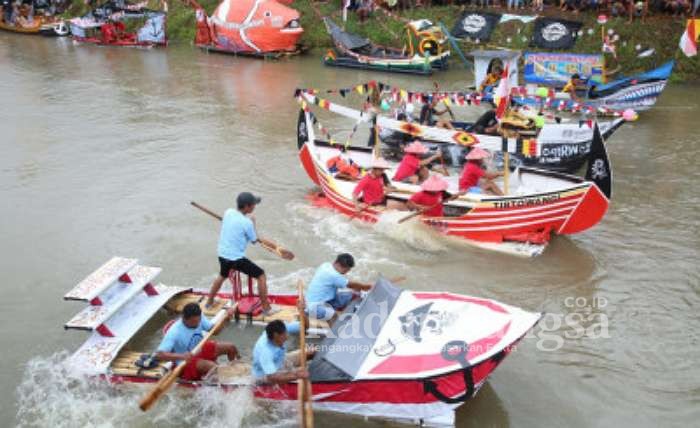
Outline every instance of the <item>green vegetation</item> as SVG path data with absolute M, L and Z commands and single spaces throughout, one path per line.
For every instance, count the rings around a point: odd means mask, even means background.
M 700 61 L 696 58 L 686 58 L 678 48 L 678 42 L 685 26 L 685 19 L 663 16 L 650 16 L 644 24 L 637 20 L 630 24 L 623 18 L 610 18 L 605 28 L 613 30 L 621 38 L 616 44 L 621 71 L 626 74 L 647 70 L 674 58 L 678 60 L 671 81 L 700 81 Z M 292 6 L 301 13 L 301 22 L 305 32 L 301 42 L 312 48 L 326 48 L 332 46 L 320 16 L 330 16 L 340 23 L 340 0 L 322 2 L 311 0 L 295 0 Z M 348 13 L 348 21 L 345 25 L 348 30 L 367 37 L 375 43 L 398 47 L 405 43 L 404 23 L 385 14 L 381 11 L 377 11 L 365 22 L 360 24 L 354 12 Z M 461 41 L 460 46 L 464 52 L 482 48 L 506 47 L 512 49 L 527 50 L 533 26 L 515 20 L 497 26 L 488 44 Z M 179 0 L 169 3 L 169 14 L 167 28 L 169 40 L 173 42 L 189 42 L 194 39 L 195 29 L 194 10 Z M 564 18 L 583 22 L 583 36 L 578 39 L 573 52 L 580 53 L 601 53 L 601 30 L 593 13 L 583 13 L 578 15 L 565 14 Z M 435 23 L 442 22 L 450 29 L 463 10 L 462 6 L 437 6 L 429 8 L 421 8 L 394 13 L 404 19 L 415 19 L 426 18 Z M 74 2 L 74 6 L 67 12 L 67 16 L 76 16 L 85 12 L 84 2 Z M 647 58 L 638 58 L 637 44 L 644 48 L 655 48 L 655 53 Z M 203 0 L 199 2 L 211 15 L 220 0 Z M 158 8 L 156 0 L 151 0 L 153 8 Z M 546 11 L 546 15 L 558 14 L 556 11 Z M 454 54 L 451 61 L 460 61 Z M 607 55 L 609 64 L 615 61 Z M 593 34 L 589 36 L 588 29 L 593 29 Z M 607 68 L 615 68 L 614 63 Z

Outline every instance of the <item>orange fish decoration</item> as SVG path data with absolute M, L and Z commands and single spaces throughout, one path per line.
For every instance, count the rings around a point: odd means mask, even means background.
M 217 7 L 211 17 L 207 17 L 203 8 L 193 0 L 188 1 L 195 8 L 197 25 L 195 44 L 234 53 L 259 54 L 281 52 L 294 52 L 298 50 L 298 41 L 303 33 L 303 29 L 300 24 L 300 13 L 286 5 L 292 4 L 292 0 L 224 0 Z

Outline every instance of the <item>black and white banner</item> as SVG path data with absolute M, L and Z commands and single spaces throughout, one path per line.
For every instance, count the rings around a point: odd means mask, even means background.
M 462 14 L 455 24 L 452 31 L 452 36 L 456 38 L 468 38 L 473 40 L 488 41 L 495 27 L 499 22 L 501 18 L 501 14 L 494 13 L 476 12 L 467 11 Z
M 535 27 L 533 32 L 532 45 L 542 48 L 551 49 L 571 49 L 574 45 L 577 37 L 577 33 L 583 24 L 580 22 L 549 18 L 538 18 L 535 22 Z

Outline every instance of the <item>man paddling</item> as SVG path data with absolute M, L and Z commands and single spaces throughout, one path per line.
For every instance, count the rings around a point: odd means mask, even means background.
M 442 157 L 440 152 L 433 155 L 422 158 L 428 154 L 430 150 L 419 141 L 415 140 L 404 148 L 404 155 L 392 179 L 395 181 L 404 181 L 413 184 L 418 184 L 423 181 L 421 179 L 421 174 L 425 174 L 428 170 L 430 163 Z M 421 171 L 425 167 L 425 172 Z M 426 175 L 423 179 L 424 181 L 427 177 Z
M 466 162 L 459 180 L 459 190 L 461 194 L 472 193 L 477 193 L 487 192 L 496 195 L 502 196 L 503 192 L 494 181 L 498 177 L 503 176 L 503 172 L 494 172 L 486 171 L 484 165 L 484 160 L 489 157 L 489 153 L 478 147 L 473 147 L 466 156 Z
M 371 285 L 349 280 L 345 275 L 355 266 L 354 257 L 346 252 L 338 255 L 332 264 L 327 262 L 318 267 L 309 286 L 308 293 L 306 293 L 306 302 L 310 316 L 320 320 L 330 320 L 335 316 L 336 310 L 342 310 L 352 299 L 354 291 L 366 291 L 372 289 Z
M 375 206 L 387 204 L 387 208 L 392 208 L 393 201 L 386 201 L 386 194 L 395 190 L 385 173 L 385 170 L 390 169 L 391 165 L 382 158 L 377 158 L 372 160 L 371 169 L 357 184 L 352 192 L 355 210 L 358 214 L 370 206 Z
M 267 324 L 266 328 L 256 343 L 253 350 L 253 357 L 252 372 L 253 376 L 257 382 L 276 384 L 287 383 L 299 379 L 304 379 L 308 378 L 308 371 L 296 368 L 293 368 L 294 364 L 291 358 L 287 358 L 286 349 L 286 344 L 288 337 L 288 333 L 299 333 L 300 329 L 300 322 L 285 323 L 279 320 L 275 320 Z M 307 351 L 307 357 L 311 354 Z M 300 310 L 304 310 L 302 305 Z M 289 368 L 284 366 L 292 366 Z
M 259 295 L 264 315 L 268 316 L 276 312 L 269 303 L 267 289 L 265 271 L 244 256 L 248 243 L 255 243 L 259 241 L 253 220 L 249 216 L 255 209 L 256 205 L 260 203 L 262 199 L 248 192 L 242 192 L 237 197 L 237 210 L 229 209 L 224 214 L 218 246 L 218 253 L 220 268 L 219 274 L 212 284 L 207 301 L 207 306 L 213 305 L 215 297 L 231 270 L 236 270 L 256 279 Z
M 192 355 L 191 352 L 203 338 L 205 333 L 213 328 L 213 323 L 202 314 L 200 306 L 196 303 L 189 303 L 184 306 L 181 318 L 170 326 L 156 352 L 157 358 L 162 361 L 185 361 L 185 366 L 181 375 L 183 379 L 194 381 L 199 380 L 217 366 L 216 361 L 219 355 L 227 355 L 229 362 L 237 359 L 239 354 L 236 348 L 232 343 L 224 342 L 218 342 L 210 340 L 204 343 L 200 352 L 196 355 Z M 230 319 L 235 314 L 234 309 L 228 309 L 226 317 Z

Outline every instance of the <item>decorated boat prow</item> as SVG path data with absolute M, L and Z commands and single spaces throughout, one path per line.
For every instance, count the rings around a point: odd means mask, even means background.
M 311 400 L 313 409 L 405 422 L 426 426 L 454 426 L 456 409 L 475 395 L 495 369 L 541 318 L 541 314 L 530 312 L 492 300 L 445 292 L 410 291 L 398 288 L 381 278 L 368 293 L 352 302 L 317 342 L 318 350 L 308 365 L 313 394 Z M 206 292 L 151 284 L 160 269 L 142 266 L 134 259 L 115 257 L 89 276 L 64 297 L 69 300 L 86 301 L 90 304 L 65 327 L 92 331 L 91 336 L 71 357 L 74 367 L 85 375 L 102 377 L 114 383 L 153 383 L 167 375 L 172 366 L 153 359 L 147 350 L 131 349 L 133 343 L 145 344 L 143 327 L 160 308 L 178 313 L 186 303 L 203 301 Z M 198 381 L 177 380 L 177 386 L 193 388 L 215 388 L 228 391 L 243 387 L 251 389 L 256 399 L 286 402 L 297 401 L 296 382 L 274 385 L 255 382 L 250 375 L 250 364 L 238 361 L 228 365 L 221 364 L 213 374 Z M 269 296 L 282 310 L 268 319 L 256 314 L 253 319 L 263 323 L 277 318 L 286 321 L 297 320 L 296 294 Z M 225 313 L 223 301 L 258 298 L 251 294 L 245 296 L 235 293 L 219 295 L 213 308 L 203 308 L 215 324 Z M 241 285 L 241 275 L 233 270 L 230 277 L 234 288 Z

